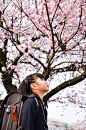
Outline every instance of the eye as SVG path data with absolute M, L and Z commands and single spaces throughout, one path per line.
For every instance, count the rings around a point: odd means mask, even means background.
M 43 81 L 46 81 L 44 80 L 46 79 L 42 78 Z

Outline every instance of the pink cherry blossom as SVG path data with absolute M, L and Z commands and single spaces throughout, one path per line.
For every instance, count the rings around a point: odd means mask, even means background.
M 18 32 L 17 28 L 14 28 L 13 31 L 16 35 Z
M 3 65 L 2 70 L 3 72 L 7 70 L 6 69 Z
M 46 66 L 44 67 L 48 67 L 48 63 L 44 65 Z
M 86 43 L 84 43 L 84 48 L 86 48 Z
M 24 44 L 20 45 L 17 46 L 19 50 L 24 51 L 26 51 L 24 50 L 28 47 Z
M 55 47 L 56 49 L 58 45 L 58 44 L 56 42 Z
M 31 49 L 32 43 L 32 41 L 30 39 L 28 42 L 28 49 Z
M 48 35 L 51 36 L 51 32 L 48 32 Z
M 43 2 L 42 5 L 43 6 L 47 3 L 45 2 Z
M 11 69 L 15 69 L 16 67 L 17 66 L 11 65 Z
M 83 29 L 83 31 L 86 31 L 86 26 L 84 26 Z

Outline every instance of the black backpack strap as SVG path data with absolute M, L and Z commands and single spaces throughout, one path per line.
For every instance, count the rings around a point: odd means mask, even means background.
M 35 101 L 36 99 L 37 108 L 36 112 L 34 116 L 36 116 L 38 112 L 39 108 L 39 104 L 37 99 L 34 97 Z
M 33 93 L 33 94 L 30 95 L 29 98 L 32 97 L 34 97 L 35 100 L 37 105 L 37 109 L 35 115 L 33 116 L 36 116 L 38 112 L 39 108 L 39 101 L 40 99 L 38 95 Z

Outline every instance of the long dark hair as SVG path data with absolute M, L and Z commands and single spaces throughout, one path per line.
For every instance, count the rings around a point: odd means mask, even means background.
M 26 77 L 21 83 L 18 89 L 19 92 L 24 96 L 28 96 L 32 94 L 33 93 L 30 86 L 32 84 L 30 83 L 35 83 L 35 82 L 37 78 L 38 77 L 42 79 L 45 77 L 41 74 L 39 73 L 35 73 L 33 74 L 32 74 Z

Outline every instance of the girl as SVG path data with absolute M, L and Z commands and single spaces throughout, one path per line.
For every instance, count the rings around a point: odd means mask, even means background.
M 49 91 L 49 86 L 45 80 L 44 79 L 43 75 L 38 73 L 33 73 L 35 74 L 30 75 L 25 78 L 25 80 L 23 80 L 20 86 L 18 91 L 22 93 L 23 96 L 25 96 L 29 97 L 24 103 L 22 110 L 21 121 L 21 130 L 48 130 L 47 123 L 47 112 L 45 104 L 43 101 L 43 97 L 46 92 Z M 34 94 L 34 96 L 29 96 L 33 94 Z M 37 98 L 34 98 L 35 97 Z

